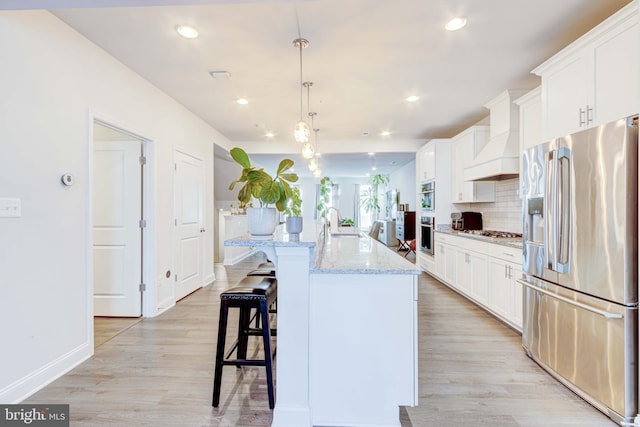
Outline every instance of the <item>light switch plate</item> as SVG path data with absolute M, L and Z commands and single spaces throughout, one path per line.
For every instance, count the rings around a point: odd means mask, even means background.
M 0 218 L 21 217 L 21 200 L 13 198 L 0 198 Z

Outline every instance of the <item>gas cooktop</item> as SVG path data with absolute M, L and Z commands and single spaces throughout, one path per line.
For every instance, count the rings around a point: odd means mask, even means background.
M 473 235 L 493 238 L 523 238 L 521 233 L 508 232 L 492 230 L 461 230 L 462 233 L 471 234 Z

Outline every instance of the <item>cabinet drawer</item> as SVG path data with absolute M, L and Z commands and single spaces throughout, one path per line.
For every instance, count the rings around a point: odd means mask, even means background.
M 434 233 L 434 238 L 436 242 L 440 243 L 449 244 L 456 244 L 456 243 L 458 239 L 457 237 L 449 234 L 437 232 Z
M 522 250 L 517 248 L 513 248 L 505 246 L 499 245 L 493 245 L 493 250 L 490 254 L 492 257 L 511 262 L 520 265 L 522 264 Z

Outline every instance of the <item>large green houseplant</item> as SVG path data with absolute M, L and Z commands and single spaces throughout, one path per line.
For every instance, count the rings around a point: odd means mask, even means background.
M 282 212 L 286 209 L 292 190 L 290 184 L 299 180 L 297 174 L 288 171 L 293 167 L 294 163 L 291 159 L 286 158 L 280 161 L 275 176 L 271 176 L 262 168 L 258 168 L 252 165 L 249 157 L 243 149 L 237 147 L 230 149 L 230 154 L 234 161 L 242 167 L 241 176 L 230 184 L 229 190 L 234 190 L 237 184 L 241 186 L 237 194 L 238 202 L 248 205 L 253 198 L 259 202 L 259 207 L 247 209 L 250 234 L 255 237 L 271 237 L 277 225 L 277 211 Z
M 375 220 L 377 219 L 381 208 L 379 200 L 379 186 L 381 185 L 386 186 L 389 182 L 389 177 L 381 174 L 378 174 L 371 176 L 369 182 L 370 186 L 361 196 L 360 203 L 367 213 L 372 212 Z

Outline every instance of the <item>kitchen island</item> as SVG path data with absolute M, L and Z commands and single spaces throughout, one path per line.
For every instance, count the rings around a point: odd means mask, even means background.
M 418 385 L 417 352 L 417 276 L 420 270 L 386 246 L 367 236 L 327 236 L 312 230 L 297 242 L 289 242 L 286 234 L 276 234 L 273 240 L 252 240 L 247 235 L 224 242 L 229 246 L 251 246 L 265 253 L 275 264 L 278 283 L 278 315 L 276 399 L 272 427 L 332 426 L 400 426 L 399 406 L 417 406 Z

